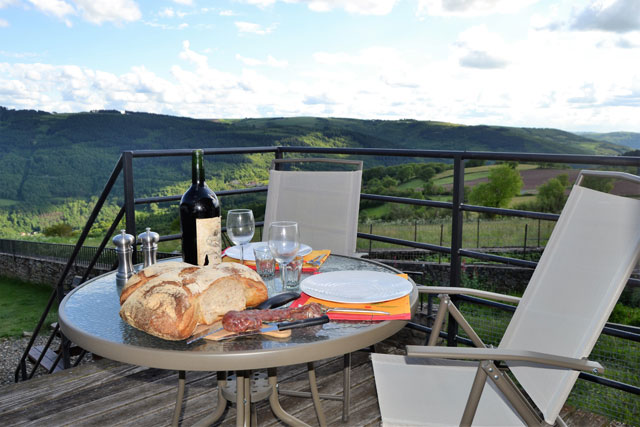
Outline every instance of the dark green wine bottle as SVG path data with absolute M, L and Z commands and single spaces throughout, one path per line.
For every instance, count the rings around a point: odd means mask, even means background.
M 195 265 L 215 265 L 221 261 L 221 232 L 220 205 L 217 196 L 206 184 L 203 162 L 203 150 L 193 150 L 192 157 L 192 185 L 183 195 L 180 202 L 180 223 L 182 235 L 182 255 L 185 262 Z

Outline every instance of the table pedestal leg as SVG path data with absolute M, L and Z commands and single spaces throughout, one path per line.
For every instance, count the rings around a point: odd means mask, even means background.
M 172 423 L 172 427 L 177 427 L 179 422 L 180 412 L 181 414 L 182 403 L 184 395 L 186 374 L 185 371 L 178 371 L 178 387 L 176 401 Z
M 245 425 L 246 413 L 245 408 L 250 405 L 250 387 L 248 387 L 249 391 L 249 395 L 247 400 L 246 389 L 248 388 L 246 387 L 245 374 L 243 371 L 236 371 L 236 388 L 237 392 L 236 403 L 236 427 L 244 427 Z
M 297 418 L 291 415 L 284 411 L 279 402 L 277 388 L 277 377 L 276 368 L 268 368 L 268 379 L 269 383 L 274 388 L 269 398 L 270 405 L 276 417 L 285 423 L 291 426 L 305 426 L 310 427 L 309 425 L 303 422 Z
M 226 408 L 228 402 L 223 395 L 222 390 L 226 385 L 227 381 L 226 376 L 226 372 L 217 372 L 217 377 L 218 401 L 216 411 L 212 414 L 208 416 L 197 422 L 194 426 L 202 427 L 209 426 L 213 424 L 222 417 Z
M 326 421 L 323 410 L 322 405 L 318 391 L 314 363 L 310 361 L 307 366 L 309 381 L 312 399 L 315 407 L 318 420 L 321 427 L 326 427 Z

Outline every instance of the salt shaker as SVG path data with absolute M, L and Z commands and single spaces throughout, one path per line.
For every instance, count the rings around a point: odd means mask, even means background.
M 118 286 L 125 284 L 127 280 L 133 273 L 133 267 L 132 256 L 133 252 L 134 236 L 129 234 L 123 229 L 119 235 L 115 236 L 112 240 L 116 248 L 116 252 L 118 259 L 118 267 L 116 277 L 116 281 Z
M 156 263 L 157 250 L 158 248 L 159 234 L 155 232 L 151 232 L 151 228 L 146 228 L 146 232 L 141 233 L 138 237 L 138 240 L 142 242 L 142 250 L 144 257 L 144 261 L 143 268 L 145 268 Z

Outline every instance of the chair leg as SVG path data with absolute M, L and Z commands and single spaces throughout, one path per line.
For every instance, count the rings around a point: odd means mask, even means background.
M 460 426 L 465 427 L 471 426 L 474 417 L 487 379 L 487 374 L 483 368 L 487 361 L 484 361 L 479 364 L 465 408 L 460 422 Z

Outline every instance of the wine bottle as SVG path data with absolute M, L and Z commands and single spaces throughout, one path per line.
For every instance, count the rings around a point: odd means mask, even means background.
M 179 207 L 180 215 L 180 223 L 182 235 L 182 255 L 185 262 L 195 265 L 215 265 L 221 262 L 221 229 L 220 206 L 217 196 L 205 183 L 205 175 L 203 163 L 203 150 L 193 150 L 192 157 L 192 185 L 182 196 Z

